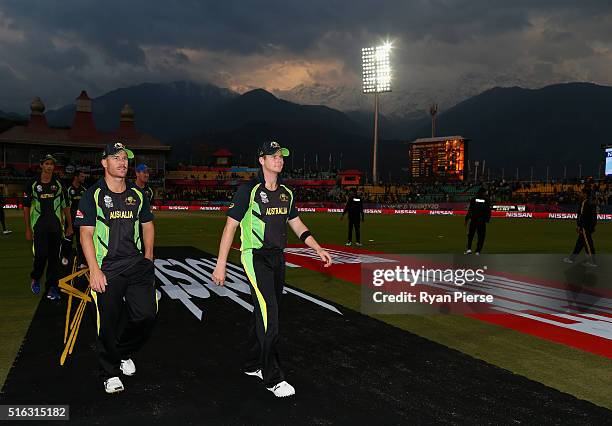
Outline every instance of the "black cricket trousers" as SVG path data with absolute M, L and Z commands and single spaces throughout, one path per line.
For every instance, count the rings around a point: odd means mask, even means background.
M 588 256 L 594 257 L 595 253 L 595 249 L 592 237 L 592 231 L 586 229 L 581 226 L 578 230 L 578 237 L 573 251 L 573 255 L 578 255 L 581 251 L 584 248 Z
M 268 389 L 285 380 L 278 353 L 277 346 L 279 338 L 279 309 L 284 285 L 285 273 L 285 260 L 282 250 L 257 251 L 247 250 L 241 254 L 241 261 L 251 284 L 251 294 L 254 307 L 252 321 L 249 328 L 247 344 L 247 359 L 245 365 L 245 371 L 262 370 L 264 384 Z
M 467 249 L 471 250 L 473 239 L 475 234 L 477 234 L 477 243 L 476 252 L 479 253 L 481 252 L 484 245 L 486 233 L 486 222 L 482 221 L 477 221 L 471 220 L 469 226 L 467 242 Z
M 355 231 L 356 242 L 359 243 L 361 242 L 360 235 L 360 221 L 359 219 L 353 220 L 349 218 L 348 227 L 348 242 L 352 242 L 353 227 Z
M 50 287 L 57 287 L 60 273 L 60 252 L 62 236 L 60 232 L 52 232 L 41 230 L 33 231 L 33 255 L 34 253 L 33 268 L 30 275 L 31 279 L 40 280 L 46 268 L 45 294 L 47 293 Z
M 149 337 L 156 319 L 158 309 L 155 289 L 154 266 L 152 261 L 142 257 L 137 263 L 118 275 L 108 278 L 105 292 L 99 293 L 92 291 L 92 295 L 95 303 L 98 335 L 96 348 L 102 376 L 108 378 L 120 375 L 120 366 L 121 360 L 126 360 L 132 357 L 142 346 Z M 126 313 L 127 323 L 120 321 Z

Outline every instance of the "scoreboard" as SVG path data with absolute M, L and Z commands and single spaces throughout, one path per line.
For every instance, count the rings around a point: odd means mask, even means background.
M 409 153 L 410 163 L 409 168 L 412 179 L 439 179 L 451 181 L 456 180 L 463 180 L 465 176 L 466 146 L 469 139 L 459 136 L 451 136 L 447 137 L 425 138 L 418 139 L 410 143 L 410 148 Z

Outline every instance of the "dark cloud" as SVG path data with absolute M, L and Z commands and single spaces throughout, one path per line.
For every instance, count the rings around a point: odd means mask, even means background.
M 560 78 L 610 78 L 600 83 L 612 83 L 611 71 L 612 9 L 608 1 L 586 0 L 430 0 L 334 1 L 272 0 L 264 2 L 247 2 L 238 0 L 169 2 L 157 0 L 112 1 L 54 0 L 4 0 L 0 5 L 0 55 L 10 59 L 14 75 L 27 79 L 49 78 L 70 87 L 81 85 L 107 90 L 117 85 L 176 78 L 206 79 L 240 86 L 267 85 L 266 76 L 282 71 L 287 73 L 287 81 L 309 84 L 321 79 L 327 84 L 359 84 L 361 47 L 379 42 L 389 37 L 395 41 L 394 59 L 395 79 L 401 87 L 444 83 L 450 86 L 479 77 L 483 85 L 512 82 L 556 82 Z M 60 90 L 48 88 L 50 96 Z M 278 77 L 269 84 L 281 84 Z M 299 67 L 309 68 L 300 74 Z
M 294 0 L 257 2 L 246 2 L 238 0 L 174 2 L 148 0 L 99 2 L 76 0 L 50 1 L 9 0 L 2 3 L 4 14 L 14 20 L 15 26 L 45 30 L 52 34 L 73 34 L 87 42 L 105 49 L 108 55 L 115 56 L 118 61 L 131 61 L 132 45 L 169 45 L 246 54 L 264 51 L 269 44 L 281 46 L 292 52 L 302 52 L 313 47 L 322 36 L 330 32 L 345 32 L 367 36 L 403 35 L 410 39 L 429 39 L 455 43 L 473 38 L 491 36 L 501 33 L 520 30 L 529 26 L 529 14 L 553 12 L 565 19 L 572 16 L 589 17 L 609 11 L 609 7 L 603 1 L 492 1 L 480 0 L 388 1 L 348 1 L 344 2 L 320 0 L 307 2 Z M 128 47 L 127 55 L 122 52 L 121 46 Z
M 65 48 L 60 48 L 51 43 L 47 38 L 29 37 L 29 39 L 22 48 L 24 48 L 23 55 L 31 62 L 54 71 L 64 71 L 77 70 L 81 69 L 89 64 L 89 56 L 80 48 L 76 46 L 68 46 Z

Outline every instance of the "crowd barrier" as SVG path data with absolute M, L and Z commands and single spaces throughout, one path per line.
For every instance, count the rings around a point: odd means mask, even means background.
M 577 220 L 577 214 L 564 212 L 510 212 L 492 211 L 492 217 L 501 218 L 516 218 L 539 219 L 570 220 Z M 398 209 L 384 209 L 364 209 L 365 214 L 402 215 L 466 216 L 468 210 L 420 210 Z M 227 211 L 229 207 L 225 206 L 201 205 L 203 206 L 171 206 L 164 205 L 160 206 L 153 206 L 154 210 L 169 211 Z M 343 209 L 339 208 L 332 208 L 298 207 L 298 212 L 327 213 L 342 213 Z M 598 220 L 612 220 L 612 214 L 598 214 Z
M 446 216 L 465 216 L 468 210 L 444 210 L 422 209 L 397 209 L 383 208 L 381 209 L 364 209 L 365 214 L 402 215 L 423 215 Z M 492 211 L 492 217 L 501 218 L 551 219 L 556 220 L 577 220 L 577 214 L 566 212 L 544 212 L 496 211 Z M 216 205 L 154 205 L 151 209 L 163 211 L 227 211 L 229 207 Z M 298 211 L 302 212 L 323 213 L 342 213 L 343 209 L 339 208 L 311 207 L 298 207 Z M 604 213 L 597 215 L 598 220 L 612 220 L 612 214 Z M 7 204 L 4 209 L 21 209 L 22 205 L 12 204 Z

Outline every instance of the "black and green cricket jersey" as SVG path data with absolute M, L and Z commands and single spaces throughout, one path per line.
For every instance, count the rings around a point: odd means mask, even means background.
M 61 232 L 62 228 L 62 210 L 68 206 L 68 201 L 64 189 L 59 181 L 53 177 L 49 183 L 42 183 L 40 176 L 27 185 L 24 192 L 24 198 L 23 205 L 30 208 L 30 224 L 31 228 L 35 233 L 43 231 L 50 232 Z
M 144 193 L 147 198 L 148 198 L 149 204 L 152 204 L 152 202 L 154 198 L 154 192 L 152 188 L 148 185 L 146 185 L 144 189 Z
M 152 188 L 148 185 L 145 185 L 145 187 L 141 187 L 136 184 L 136 181 L 134 181 L 134 185 L 135 185 L 137 189 L 142 190 L 140 191 L 147 197 L 150 205 L 152 205 L 152 204 L 154 197 L 154 192 Z
M 68 190 L 68 197 L 70 202 L 70 206 L 71 216 L 74 223 L 78 206 L 80 201 L 87 188 L 80 184 L 78 188 L 73 185 L 71 185 Z
M 153 220 L 148 200 L 141 190 L 134 184 L 126 182 L 126 190 L 121 193 L 112 192 L 108 187 L 105 181 L 102 177 L 96 184 L 89 188 L 81 198 L 76 216 L 76 226 L 91 226 L 95 227 L 93 239 L 97 262 L 105 274 L 117 274 L 138 262 L 143 256 L 139 225 Z
M 284 249 L 287 241 L 287 221 L 299 217 L 295 205 L 293 191 L 279 180 L 277 189 L 273 191 L 267 190 L 261 171 L 256 178 L 238 188 L 228 211 L 226 215 L 240 222 L 241 232 L 241 251 L 254 250 Z

